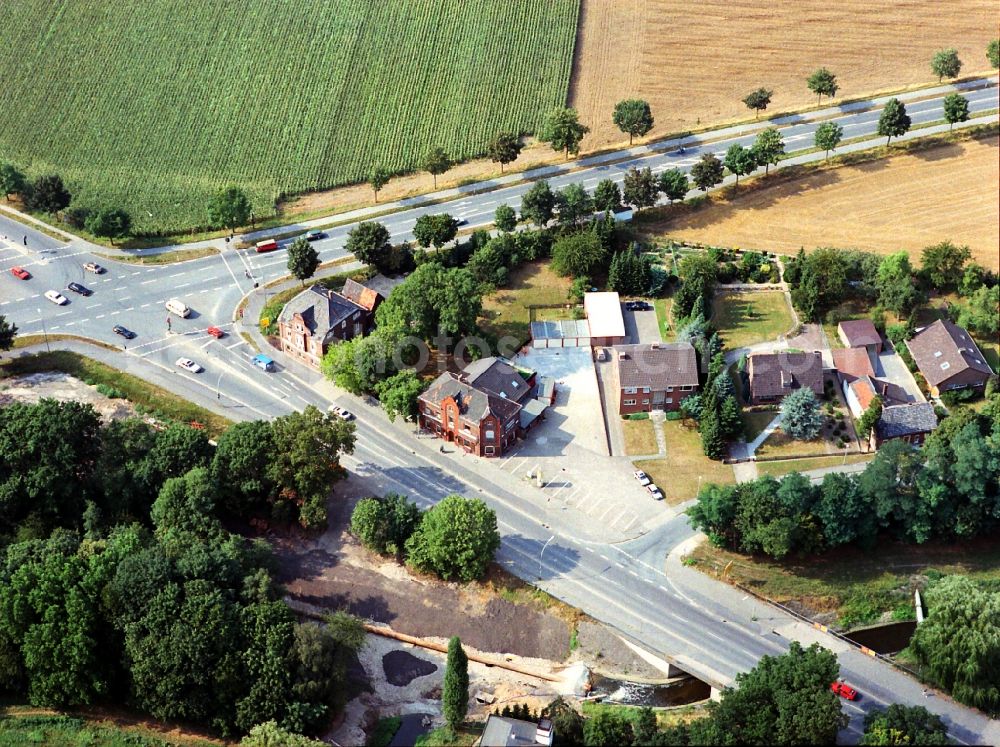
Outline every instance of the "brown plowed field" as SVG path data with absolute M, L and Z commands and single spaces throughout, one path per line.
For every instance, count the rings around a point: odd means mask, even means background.
M 1000 188 L 1000 163 L 997 138 L 961 142 L 854 166 L 826 169 L 802 178 L 752 190 L 729 201 L 721 201 L 697 211 L 645 227 L 649 233 L 687 241 L 789 253 L 821 246 L 861 249 L 885 253 L 906 249 L 917 259 L 923 247 L 945 240 L 970 246 L 975 261 L 994 270 L 1000 269 L 1000 202 L 996 197 Z
M 805 79 L 817 67 L 826 66 L 839 77 L 840 96 L 852 97 L 934 81 L 928 64 L 935 50 L 951 46 L 958 50 L 964 73 L 987 70 L 986 45 L 998 33 L 996 0 L 891 0 L 885 3 L 868 0 L 800 0 L 779 2 L 754 0 L 583 0 L 569 100 L 593 131 L 583 142 L 584 151 L 627 140 L 610 121 L 615 102 L 633 96 L 649 100 L 657 123 L 651 137 L 748 116 L 742 97 L 762 85 L 774 90 L 770 112 L 815 104 L 817 98 L 806 88 Z

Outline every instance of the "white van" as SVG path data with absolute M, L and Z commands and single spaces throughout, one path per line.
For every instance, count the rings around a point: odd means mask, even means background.
M 191 310 L 188 306 L 178 299 L 174 298 L 169 300 L 165 305 L 168 311 L 181 317 L 186 318 L 190 316 Z

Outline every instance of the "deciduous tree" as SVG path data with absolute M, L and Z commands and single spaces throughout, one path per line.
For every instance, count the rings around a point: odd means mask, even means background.
M 883 258 L 879 265 L 877 275 L 877 283 L 879 304 L 886 309 L 894 312 L 898 317 L 908 314 L 922 299 L 907 252 L 903 251 L 889 255 Z
M 963 278 L 966 263 L 971 259 L 971 252 L 968 246 L 956 246 L 950 241 L 944 241 L 938 244 L 925 247 L 921 252 L 921 271 L 936 289 L 945 292 L 957 289 Z
M 12 323 L 8 322 L 4 315 L 0 315 L 0 351 L 10 350 L 13 346 L 14 341 L 18 331 L 17 326 Z
M 517 134 L 509 132 L 503 132 L 497 134 L 487 145 L 487 156 L 494 162 L 500 163 L 502 174 L 505 165 L 515 161 L 518 157 L 523 147 L 521 139 Z
M 564 151 L 568 161 L 569 155 L 578 153 L 581 140 L 589 132 L 589 128 L 579 122 L 577 110 L 573 108 L 555 108 L 546 115 L 539 132 L 538 139 L 542 142 L 548 142 L 554 151 Z
M 568 277 L 589 276 L 602 267 L 605 261 L 605 252 L 598 237 L 591 231 L 582 231 L 578 233 L 560 237 L 553 245 L 552 254 L 552 269 L 559 274 Z
M 9 200 L 10 194 L 23 194 L 27 186 L 26 176 L 11 163 L 2 163 L 0 166 L 0 190 L 5 194 L 5 199 Z
M 454 339 L 474 333 L 479 315 L 482 309 L 482 292 L 476 279 L 466 268 L 445 268 L 437 262 L 429 262 L 420 266 L 401 284 L 395 288 L 389 298 L 378 307 L 376 317 L 379 327 L 398 331 L 404 335 L 413 335 L 430 343 L 439 333 Z
M 1000 68 L 1000 38 L 995 38 L 988 43 L 987 50 L 987 58 L 994 69 Z
M 539 227 L 545 227 L 552 218 L 556 204 L 556 197 L 547 181 L 542 180 L 533 184 L 531 188 L 522 196 L 521 207 L 521 220 L 529 220 Z
M 690 188 L 688 177 L 684 172 L 677 168 L 673 168 L 661 173 L 659 184 L 659 188 L 671 203 L 684 199 Z
M 623 183 L 623 196 L 624 202 L 640 209 L 655 205 L 659 196 L 659 186 L 658 181 L 649 167 L 641 169 L 632 166 L 625 173 Z
M 875 396 L 872 400 L 861 416 L 858 422 L 858 435 L 864 438 L 868 438 L 873 429 L 881 418 L 882 414 L 883 404 L 881 397 Z
M 954 124 L 964 122 L 968 120 L 970 115 L 968 99 L 957 93 L 952 93 L 945 97 L 943 101 L 943 108 L 945 119 L 949 124 L 949 130 L 953 129 Z
M 621 192 L 617 184 L 613 181 L 609 179 L 603 179 L 596 185 L 594 193 L 594 204 L 596 209 L 610 213 L 614 213 L 619 212 L 622 208 L 622 197 Z
M 893 136 L 898 137 L 906 133 L 910 128 L 911 120 L 906 111 L 905 105 L 896 98 L 892 98 L 885 105 L 880 116 L 877 128 L 878 135 L 887 137 L 887 146 Z
M 754 153 L 751 149 L 745 148 L 739 144 L 733 144 L 727 151 L 723 162 L 725 167 L 735 176 L 737 185 L 740 176 L 751 173 L 757 166 L 757 161 Z
M 938 76 L 940 82 L 945 77 L 954 78 L 958 76 L 962 65 L 955 48 L 938 50 L 931 59 L 931 67 L 934 74 Z
M 587 747 L 603 747 L 607 745 L 615 745 L 626 747 L 633 744 L 634 737 L 632 727 L 628 719 L 621 712 L 603 709 L 585 720 L 583 727 L 583 744 Z
M 384 261 L 391 250 L 390 233 L 382 223 L 366 221 L 358 224 L 348 232 L 344 248 L 365 264 L 377 266 Z
M 636 99 L 629 99 L 618 102 L 615 107 L 612 118 L 615 125 L 624 133 L 629 135 L 629 145 L 632 145 L 634 136 L 642 136 L 650 132 L 654 124 L 654 119 L 647 101 Z
M 249 220 L 252 208 L 249 200 L 244 192 L 236 186 L 230 186 L 216 195 L 208 204 L 208 216 L 212 225 L 225 227 L 232 231 L 245 224 Z
M 824 95 L 831 97 L 835 96 L 839 87 L 836 80 L 836 76 L 826 68 L 822 67 L 813 72 L 807 80 L 807 84 L 810 91 L 817 94 L 819 103 Z
M 758 134 L 751 149 L 757 164 L 765 166 L 765 174 L 767 174 L 770 165 L 776 165 L 785 151 L 783 139 L 777 128 L 769 127 Z
M 951 743 L 948 737 L 947 729 L 939 716 L 932 714 L 923 706 L 907 706 L 899 704 L 890 704 L 886 710 L 878 709 L 866 713 L 864 721 L 864 733 L 859 744 L 870 747 L 878 745 L 947 745 Z
M 309 241 L 303 237 L 298 237 L 287 249 L 287 266 L 290 273 L 304 284 L 305 280 L 313 276 L 320 263 L 318 252 Z
M 381 498 L 365 498 L 358 502 L 351 516 L 351 530 L 366 547 L 380 554 L 392 554 L 401 558 L 406 542 L 420 523 L 421 513 L 418 507 L 403 496 L 394 493 L 390 493 Z
M 431 572 L 446 580 L 471 581 L 483 577 L 500 543 L 495 514 L 482 500 L 465 498 L 452 493 L 425 513 L 418 527 L 406 543 L 408 562 L 420 571 Z
M 378 203 L 378 195 L 381 190 L 390 180 L 390 175 L 387 169 L 380 167 L 374 168 L 369 176 L 369 184 L 373 190 L 375 203 Z
M 830 151 L 835 150 L 842 140 L 843 132 L 842 126 L 835 122 L 824 122 L 817 127 L 814 140 L 815 146 L 825 151 L 828 160 Z
M 560 224 L 567 226 L 575 226 L 584 218 L 592 213 L 594 209 L 594 202 L 581 183 L 571 183 L 557 193 L 556 202 Z
M 496 209 L 494 222 L 498 230 L 507 233 L 515 230 L 517 223 L 517 216 L 515 210 L 507 204 L 501 204 Z
M 706 191 L 722 182 L 724 171 L 724 167 L 721 161 L 712 153 L 705 153 L 698 162 L 693 165 L 691 169 L 691 179 L 699 190 Z
M 755 118 L 759 117 L 759 113 L 767 108 L 770 103 L 773 91 L 762 87 L 753 91 L 742 100 L 745 105 L 750 109 L 755 111 Z
M 425 214 L 418 217 L 413 228 L 413 235 L 418 244 L 425 249 L 432 246 L 439 248 L 455 238 L 458 228 L 458 221 L 446 212 L 441 214 Z
M 87 231 L 98 237 L 107 238 L 111 240 L 112 245 L 114 245 L 114 239 L 123 237 L 128 235 L 131 229 L 131 218 L 127 212 L 121 209 L 105 208 L 100 208 L 88 213 L 84 221 L 84 225 Z
M 54 214 L 68 207 L 71 201 L 71 195 L 69 191 L 64 185 L 62 179 L 57 175 L 43 175 L 36 178 L 22 194 L 23 200 L 26 208 L 31 211 L 50 213 Z
M 382 407 L 392 422 L 397 416 L 407 421 L 415 421 L 417 412 L 418 397 L 423 389 L 423 385 L 420 379 L 412 369 L 407 369 L 397 373 L 378 383 L 376 389 Z
M 432 175 L 434 188 L 436 190 L 436 176 L 446 173 L 450 168 L 452 164 L 446 152 L 440 147 L 434 147 L 424 156 L 423 163 L 423 169 Z

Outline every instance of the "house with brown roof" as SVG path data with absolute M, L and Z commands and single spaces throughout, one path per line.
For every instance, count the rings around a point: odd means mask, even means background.
M 933 396 L 940 396 L 943 392 L 967 388 L 983 388 L 993 372 L 976 343 L 965 329 L 947 320 L 938 320 L 922 330 L 906 343 L 914 362 L 926 380 Z
M 384 298 L 380 293 L 353 280 L 348 280 L 341 292 L 332 291 L 319 285 L 312 285 L 287 302 L 278 317 L 279 339 L 282 352 L 314 369 L 319 371 L 321 361 L 329 346 L 368 334 L 374 326 L 374 311 Z
M 888 381 L 869 376 L 863 376 L 846 383 L 844 387 L 845 399 L 852 414 L 856 418 L 860 418 L 864 412 L 871 404 L 875 397 L 880 397 L 884 407 L 908 403 L 910 398 L 905 389 Z
M 653 343 L 614 346 L 613 351 L 615 358 L 615 385 L 619 395 L 619 413 L 623 415 L 660 409 L 670 411 L 678 409 L 682 399 L 697 392 L 699 383 L 696 352 L 692 344 L 684 342 L 671 344 Z
M 750 393 L 750 404 L 754 405 L 780 402 L 788 394 L 798 389 L 809 388 L 819 397 L 823 395 L 823 367 L 821 353 L 817 351 L 809 352 L 797 352 L 784 351 L 776 353 L 751 353 L 747 359 L 747 369 Z
M 838 325 L 838 336 L 846 348 L 865 348 L 875 355 L 882 353 L 882 339 L 873 323 L 868 319 L 842 321 Z
M 476 455 L 489 457 L 500 456 L 514 446 L 518 438 L 522 436 L 542 418 L 549 401 L 536 397 L 536 373 L 516 366 L 502 358 L 491 357 L 475 361 L 460 373 L 444 372 L 418 398 L 418 421 L 421 428 Z
M 847 382 L 866 376 L 874 377 L 876 373 L 872 363 L 868 349 L 863 347 L 832 349 L 832 356 L 835 369 L 842 382 Z

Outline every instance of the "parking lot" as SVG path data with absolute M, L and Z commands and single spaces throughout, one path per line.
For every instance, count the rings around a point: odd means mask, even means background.
M 626 309 L 623 304 L 623 316 L 625 324 L 626 334 L 630 343 L 640 343 L 661 342 L 661 337 L 655 311 L 651 307 L 647 310 L 635 311 Z

